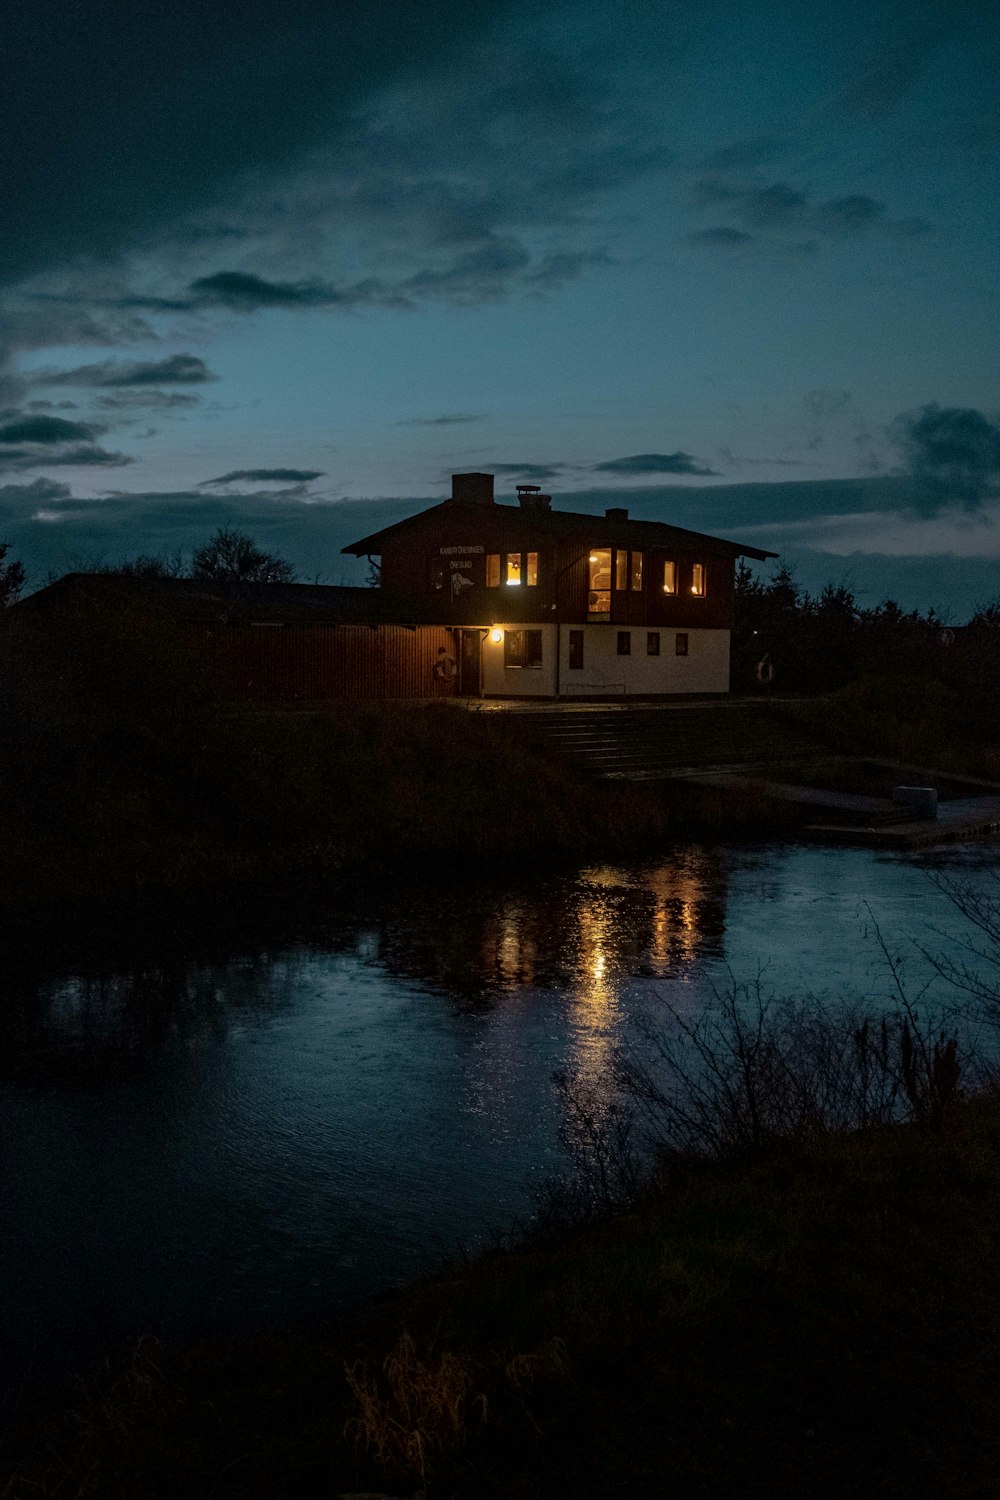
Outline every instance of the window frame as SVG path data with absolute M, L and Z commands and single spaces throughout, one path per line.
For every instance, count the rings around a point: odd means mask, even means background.
M 525 565 L 524 569 L 525 577 L 525 586 L 529 588 L 538 586 L 539 556 L 538 551 L 530 551 L 525 554 Z
M 647 657 L 659 657 L 661 654 L 661 633 L 658 631 L 647 631 L 646 652 Z
M 504 554 L 503 580 L 504 586 L 522 586 L 524 574 L 523 553 L 519 551 L 509 551 Z M 512 576 L 513 572 L 517 576 Z
M 616 651 L 616 655 L 620 657 L 631 657 L 631 630 L 619 630 L 617 634 Z
M 568 671 L 584 670 L 585 634 L 584 629 L 570 629 L 568 635 Z
M 696 598 L 707 598 L 707 564 L 695 561 L 692 565 L 692 572 L 691 595 Z
M 676 560 L 665 559 L 663 566 L 663 576 L 662 593 L 668 597 L 675 597 L 677 593 L 677 580 L 678 570 Z
M 611 609 L 611 585 L 613 577 L 613 548 L 609 547 L 590 547 L 588 555 L 588 601 L 587 612 L 588 616 L 597 619 L 610 619 Z M 603 556 L 607 558 L 606 568 L 608 581 L 607 588 L 596 587 L 597 570 Z M 593 599 L 606 601 L 602 608 L 593 604 Z
M 504 630 L 504 670 L 541 670 L 543 666 L 543 633 L 541 629 L 528 629 L 521 626 Z
M 486 553 L 486 588 L 500 587 L 501 578 L 501 553 Z
M 643 550 L 635 550 L 630 552 L 630 565 L 629 569 L 630 585 L 630 592 L 639 593 L 643 592 L 644 554 Z
M 689 632 L 677 632 L 675 636 L 675 656 L 680 657 L 688 657 L 690 653 L 689 646 Z

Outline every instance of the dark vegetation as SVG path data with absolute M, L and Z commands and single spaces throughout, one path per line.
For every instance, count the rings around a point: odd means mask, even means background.
M 737 611 L 733 642 L 733 683 L 736 690 L 802 695 L 802 703 L 780 710 L 835 749 L 854 755 L 880 755 L 927 767 L 1000 779 L 1000 601 L 980 608 L 966 625 L 950 628 L 935 610 L 903 612 L 891 599 L 869 610 L 860 606 L 846 585 L 828 585 L 817 598 L 802 591 L 784 566 L 765 584 L 742 564 L 737 575 Z M 757 668 L 765 660 L 770 668 L 761 674 L 771 682 L 759 683 Z
M 809 1005 L 772 1002 L 757 985 L 735 987 L 700 1018 L 666 1010 L 649 1022 L 641 1046 L 622 1053 L 607 1093 L 562 1078 L 569 1170 L 539 1195 L 539 1213 L 515 1244 L 415 1287 L 334 1330 L 168 1350 L 148 1341 L 44 1415 L 25 1415 L 8 1434 L 4 1497 L 300 1496 L 361 1493 L 439 1497 L 788 1497 L 955 1497 L 993 1493 L 1000 1447 L 994 1412 L 1000 1388 L 1000 1305 L 995 1272 L 1000 1205 L 1000 1104 L 995 1071 L 973 1046 L 974 1027 L 996 1031 L 996 989 L 964 986 L 962 953 L 941 967 L 962 1005 L 932 1017 L 916 1011 L 887 953 L 894 1002 L 881 1015 L 832 1017 Z M 967 913 L 996 961 L 1000 905 L 971 899 Z

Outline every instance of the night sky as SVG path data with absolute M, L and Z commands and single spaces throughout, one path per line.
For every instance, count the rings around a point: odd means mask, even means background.
M 339 555 L 342 544 L 445 496 L 453 469 L 495 471 L 501 499 L 521 480 L 544 484 L 560 507 L 601 510 L 608 504 L 782 551 L 807 587 L 847 581 L 866 604 L 888 595 L 959 618 L 1000 593 L 998 205 L 1000 12 L 993 2 L 630 0 L 623 3 L 384 0 L 333 4 L 312 0 L 87 0 L 53 7 L 8 0 L 0 23 L 3 226 L 0 236 L 0 531 L 40 585 L 49 571 L 199 544 L 220 524 L 243 526 L 319 582 L 363 582 L 364 568 Z

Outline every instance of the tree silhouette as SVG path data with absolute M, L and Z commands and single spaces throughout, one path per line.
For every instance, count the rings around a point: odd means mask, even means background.
M 207 544 L 193 553 L 191 577 L 219 582 L 273 583 L 288 583 L 296 581 L 296 574 L 292 565 L 278 555 L 264 551 L 251 536 L 234 529 L 220 527 Z
M 18 560 L 4 561 L 9 551 L 9 544 L 0 542 L 0 610 L 15 602 L 25 582 L 25 570 Z

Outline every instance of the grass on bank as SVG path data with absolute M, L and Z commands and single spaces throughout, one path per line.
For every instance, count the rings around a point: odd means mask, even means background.
M 906 1009 L 885 1027 L 825 1022 L 814 1012 L 741 1003 L 689 1027 L 696 1037 L 671 1068 L 625 1092 L 633 1105 L 654 1085 L 659 1102 L 659 1170 L 618 1192 L 627 1137 L 613 1126 L 585 1139 L 577 1155 L 592 1161 L 577 1183 L 606 1213 L 551 1212 L 526 1241 L 425 1282 L 334 1330 L 165 1350 L 146 1340 L 120 1370 L 73 1393 L 63 1409 L 24 1423 L 7 1438 L 5 1497 L 301 1496 L 368 1493 L 438 1497 L 718 1496 L 952 1497 L 994 1493 L 1000 1455 L 1000 1293 L 996 1273 L 1000 1211 L 1000 1097 L 986 1075 L 964 1074 L 950 1038 Z M 710 1063 L 700 1115 L 684 1103 Z M 604 1174 L 594 1172 L 593 1147 L 606 1152 Z M 578 1118 L 587 1121 L 588 1098 L 577 1094 Z M 866 1129 L 838 1128 L 864 1117 Z

